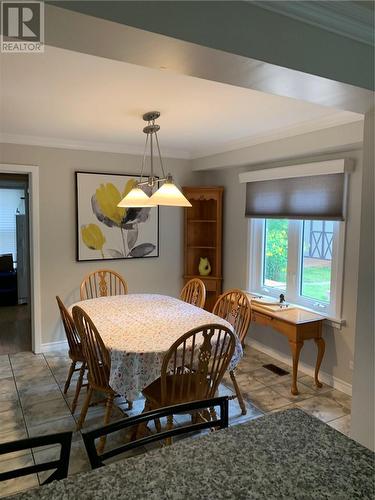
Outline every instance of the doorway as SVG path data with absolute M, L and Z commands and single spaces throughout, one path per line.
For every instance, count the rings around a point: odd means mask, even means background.
M 30 263 L 29 178 L 27 174 L 9 174 L 0 173 L 0 354 L 10 354 L 25 351 L 32 351 L 32 336 L 30 282 Z

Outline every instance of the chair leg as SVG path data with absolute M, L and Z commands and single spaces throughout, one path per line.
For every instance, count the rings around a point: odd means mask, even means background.
M 77 382 L 75 394 L 74 399 L 72 405 L 72 413 L 73 415 L 76 409 L 78 399 L 82 385 L 83 381 L 83 379 L 86 367 L 86 363 L 84 362 L 83 362 L 80 369 L 79 377 Z
M 111 416 L 113 407 L 114 394 L 110 393 L 107 398 L 106 405 L 106 409 L 104 417 L 104 426 L 108 424 L 110 421 Z M 100 436 L 99 444 L 97 450 L 100 455 L 103 451 L 105 446 L 106 440 L 106 436 L 102 436 L 101 438 Z
M 154 422 L 157 432 L 160 433 L 162 429 L 161 428 L 161 423 L 159 418 L 155 419 L 154 418 Z
M 167 418 L 167 430 L 171 430 L 173 427 L 173 415 L 168 415 Z M 172 443 L 172 438 L 170 437 L 165 439 L 165 445 L 171 445 Z
M 71 379 L 73 374 L 75 370 L 76 362 L 72 361 L 72 362 L 69 369 L 68 375 L 64 388 L 64 394 L 66 394 L 70 385 Z
M 146 434 L 147 425 L 147 421 L 146 423 L 137 424 L 132 427 L 132 429 L 129 440 L 132 441 L 136 440 L 139 435 L 142 434 Z M 151 406 L 150 402 L 146 399 L 144 408 L 142 412 L 143 413 L 147 412 L 147 411 L 151 410 Z
M 209 410 L 209 412 L 210 420 L 213 421 L 217 419 L 217 416 L 216 411 L 214 407 L 210 407 Z
M 236 380 L 234 371 L 232 370 L 228 373 L 230 373 L 231 380 L 233 384 L 238 401 L 241 409 L 242 415 L 246 415 L 247 411 L 247 410 L 241 391 Z
M 83 406 L 81 410 L 80 416 L 77 425 L 77 430 L 81 429 L 85 419 L 93 392 L 93 389 L 89 386 Z

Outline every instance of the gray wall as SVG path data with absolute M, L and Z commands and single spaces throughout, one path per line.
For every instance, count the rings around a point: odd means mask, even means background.
M 0 163 L 35 165 L 40 166 L 40 242 L 41 272 L 42 334 L 42 343 L 62 340 L 63 334 L 60 325 L 55 298 L 57 293 L 68 305 L 79 299 L 79 285 L 85 274 L 97 268 L 100 262 L 75 262 L 76 231 L 75 208 L 75 170 L 82 170 L 131 174 L 139 172 L 140 158 L 133 155 L 117 154 L 6 144 L 0 144 Z M 183 271 L 182 260 L 182 242 L 183 210 L 174 208 L 160 207 L 160 257 L 145 259 L 113 261 L 106 261 L 106 266 L 120 272 L 127 280 L 130 292 L 158 292 L 176 296 L 181 288 Z M 188 161 L 165 159 L 166 168 L 171 170 L 180 184 L 199 184 L 199 174 L 192 174 Z
M 358 270 L 360 213 L 362 156 L 361 151 L 356 150 L 343 153 L 304 158 L 304 162 L 343 157 L 354 158 L 356 165 L 355 172 L 351 175 L 347 224 L 347 233 L 345 249 L 343 304 L 342 316 L 346 321 L 346 325 L 340 330 L 326 326 L 324 330 L 324 338 L 326 342 L 326 351 L 322 367 L 323 371 L 340 379 L 350 384 L 352 380 L 352 372 L 349 368 L 349 362 L 353 360 L 354 347 Z M 240 184 L 238 177 L 239 172 L 249 170 L 244 167 L 205 172 L 205 184 L 213 184 L 225 186 L 224 199 L 224 244 L 223 248 L 224 268 L 224 289 L 235 287 L 243 289 L 248 289 L 247 276 L 247 269 L 248 219 L 244 218 L 245 204 L 245 184 Z M 288 343 L 284 337 L 271 329 L 253 325 L 249 333 L 250 337 L 290 357 L 290 353 Z M 315 366 L 316 348 L 314 343 L 309 341 L 305 343 L 300 360 L 311 366 Z M 254 166 L 251 169 L 280 166 L 302 162 L 295 161 L 264 164 L 258 167 Z
M 98 262 L 76 263 L 75 258 L 75 203 L 74 170 L 85 170 L 136 173 L 139 167 L 138 156 L 5 144 L 0 146 L 0 163 L 32 164 L 40 166 L 41 279 L 42 295 L 42 343 L 50 342 L 62 339 L 62 333 L 58 319 L 55 297 L 57 293 L 69 304 L 79 299 L 78 287 L 84 275 L 97 267 Z M 356 159 L 356 171 L 351 175 L 344 276 L 343 314 L 346 324 L 341 330 L 325 327 L 326 352 L 322 367 L 323 371 L 351 384 L 352 373 L 348 363 L 353 360 L 357 294 L 361 187 L 361 150 L 345 152 L 345 156 Z M 224 185 L 224 288 L 238 287 L 247 288 L 246 268 L 248 236 L 248 220 L 244 218 L 245 196 L 245 185 L 239 184 L 238 173 L 247 167 L 216 170 L 196 173 L 191 172 L 190 161 L 166 159 L 166 163 L 181 184 L 194 185 Z M 158 292 L 177 296 L 180 289 L 183 270 L 182 231 L 182 210 L 165 207 L 160 208 L 160 258 L 131 261 L 108 261 L 108 266 L 118 271 L 126 277 L 131 292 Z M 283 337 L 269 329 L 253 327 L 250 334 L 252 338 L 289 356 L 288 344 Z M 301 355 L 301 361 L 314 366 L 316 352 L 313 343 L 307 341 Z M 321 156 L 305 157 L 304 161 L 342 157 L 342 153 Z M 268 163 L 267 166 L 281 166 L 291 162 Z

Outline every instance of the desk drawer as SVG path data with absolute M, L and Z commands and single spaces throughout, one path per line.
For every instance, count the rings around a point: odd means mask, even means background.
M 253 311 L 252 314 L 252 321 L 259 324 L 266 326 L 272 326 L 273 318 L 257 311 Z

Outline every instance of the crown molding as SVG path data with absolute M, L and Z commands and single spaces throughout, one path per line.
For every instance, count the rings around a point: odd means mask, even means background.
M 297 125 L 276 129 L 265 134 L 260 134 L 247 138 L 231 141 L 214 148 L 209 148 L 202 150 L 193 152 L 191 156 L 192 159 L 198 159 L 203 158 L 217 154 L 224 153 L 282 139 L 283 139 L 337 126 L 344 125 L 351 123 L 363 121 L 364 117 L 358 114 L 349 120 L 347 116 L 333 114 L 325 117 L 313 120 L 308 120 Z
M 6 143 L 33 146 L 38 146 L 52 148 L 78 150 L 93 151 L 122 154 L 143 155 L 144 150 L 144 146 L 126 145 L 127 144 L 85 141 L 52 137 L 17 134 L 0 133 L 0 143 Z M 162 154 L 164 158 L 191 159 L 191 154 L 186 151 L 175 149 L 162 148 Z
M 369 8 L 359 2 L 350 0 L 342 1 L 323 1 L 319 0 L 307 1 L 295 1 L 255 0 L 250 2 L 258 7 L 313 25 L 319 28 L 360 42 L 370 46 L 374 46 L 374 12 L 369 1 Z
M 341 125 L 363 121 L 363 116 L 358 114 L 351 119 L 346 116 L 334 114 L 314 120 L 308 120 L 297 125 L 276 129 L 265 134 L 260 134 L 236 140 L 223 143 L 219 146 L 198 150 L 191 152 L 175 149 L 169 149 L 163 148 L 162 152 L 163 158 L 171 158 L 193 160 L 203 158 L 222 153 L 225 153 L 257 145 L 304 134 Z M 49 137 L 15 134 L 0 133 L 0 142 L 5 143 L 53 148 L 105 152 L 110 153 L 138 155 L 143 155 L 143 147 L 116 143 L 103 143 L 88 141 L 81 141 Z

